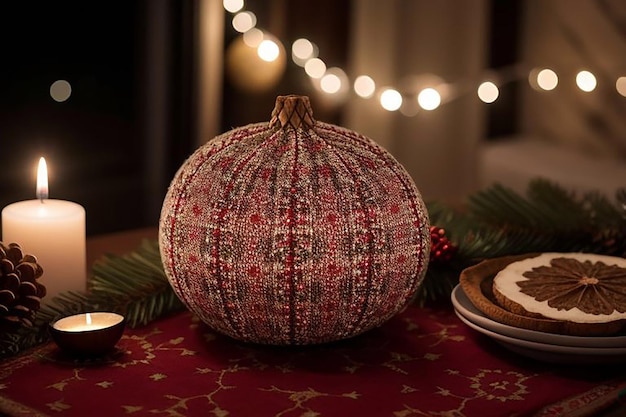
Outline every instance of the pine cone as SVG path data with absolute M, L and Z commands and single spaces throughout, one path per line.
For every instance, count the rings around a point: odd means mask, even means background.
M 6 330 L 16 330 L 21 325 L 32 326 L 35 316 L 41 305 L 41 300 L 46 294 L 46 287 L 37 281 L 43 274 L 43 270 L 34 256 L 24 254 L 18 243 L 12 243 L 7 246 L 0 242 L 0 329 Z

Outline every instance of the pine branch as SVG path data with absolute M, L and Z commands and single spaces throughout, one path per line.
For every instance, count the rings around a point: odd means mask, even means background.
M 3 334 L 0 338 L 0 358 L 9 357 L 44 342 L 49 338 L 47 326 L 54 321 L 64 316 L 93 311 L 108 311 L 120 313 L 126 317 L 128 326 L 133 327 L 145 325 L 161 317 L 185 309 L 173 291 L 163 270 L 157 241 L 146 240 L 133 252 L 122 256 L 106 255 L 94 264 L 86 293 L 74 292 L 66 292 L 54 298 L 39 310 L 33 328 L 20 328 L 18 332 L 10 334 Z
M 93 275 L 89 287 L 91 307 L 101 308 L 105 306 L 111 311 L 115 311 L 125 315 L 129 326 L 134 327 L 145 325 L 154 320 L 172 312 L 183 310 L 184 306 L 174 293 L 163 270 L 157 240 L 145 241 L 135 252 L 122 256 L 108 255 L 93 265 Z
M 538 179 L 530 182 L 525 197 L 501 185 L 496 185 L 471 195 L 463 211 L 455 210 L 437 202 L 428 204 L 431 224 L 445 229 L 447 238 L 459 247 L 452 261 L 445 265 L 430 265 L 424 281 L 416 297 L 416 302 L 421 304 L 449 297 L 450 291 L 458 281 L 458 276 L 463 269 L 484 259 L 517 254 L 539 252 L 573 252 L 578 251 L 626 257 L 626 188 L 618 190 L 615 203 L 599 193 L 589 193 L 579 196 L 543 179 Z
M 544 180 L 535 180 L 529 184 L 527 197 L 523 198 L 507 188 L 497 185 L 472 196 L 468 205 L 468 215 L 476 225 L 477 234 L 486 234 L 486 238 L 492 242 L 497 242 L 501 249 L 492 253 L 488 253 L 489 257 L 506 255 L 525 252 L 548 251 L 583 251 L 620 256 L 626 255 L 626 248 L 623 238 L 626 234 L 626 221 L 621 208 L 598 193 L 589 193 L 580 197 Z M 521 245 L 516 251 L 513 245 Z

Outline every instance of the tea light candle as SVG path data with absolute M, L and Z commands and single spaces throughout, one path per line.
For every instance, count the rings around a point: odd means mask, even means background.
M 45 272 L 39 281 L 47 288 L 47 296 L 43 299 L 44 304 L 63 291 L 84 291 L 86 286 L 86 245 L 85 210 L 81 205 L 68 201 L 48 199 L 48 179 L 45 159 L 41 158 L 38 166 L 36 199 L 14 203 L 7 206 L 2 210 L 2 241 L 6 244 L 14 242 L 20 244 L 25 253 L 34 255 Z
M 92 312 L 65 317 L 54 322 L 50 326 L 50 334 L 57 345 L 63 350 L 75 355 L 98 355 L 103 354 L 113 349 L 116 344 L 122 336 L 125 325 L 125 320 L 124 316 L 110 312 Z

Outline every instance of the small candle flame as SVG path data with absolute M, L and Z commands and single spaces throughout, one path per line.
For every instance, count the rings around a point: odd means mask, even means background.
M 90 313 L 86 313 L 86 323 L 87 325 L 91 325 L 92 324 L 92 320 L 91 315 Z
M 45 159 L 42 157 L 40 157 L 37 173 L 37 184 L 36 195 L 38 199 L 43 200 L 48 198 L 48 192 L 49 194 L 48 185 L 48 178 L 47 167 Z

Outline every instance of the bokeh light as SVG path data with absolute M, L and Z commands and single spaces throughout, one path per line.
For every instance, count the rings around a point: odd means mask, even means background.
M 251 47 L 244 40 L 244 35 L 240 35 L 231 42 L 226 49 L 224 66 L 226 75 L 229 82 L 235 87 L 243 91 L 250 92 L 261 92 L 268 91 L 275 87 L 279 83 L 283 76 L 286 68 L 286 55 L 281 43 L 275 44 L 280 49 L 274 60 L 270 61 L 265 60 L 260 56 L 266 52 L 265 48 Z M 268 50 L 275 52 L 274 48 L 270 46 Z
M 292 47 L 292 60 L 299 66 L 303 67 L 309 59 L 316 57 L 317 51 L 317 47 L 313 43 L 306 39 L 300 38 L 293 42 Z
M 320 81 L 320 86 L 322 90 L 326 93 L 333 94 L 338 92 L 341 88 L 341 81 L 337 75 L 333 74 L 325 74 Z
M 270 39 L 264 39 L 259 45 L 257 49 L 257 53 L 261 59 L 267 62 L 273 62 L 279 57 L 280 53 L 280 48 L 276 42 Z
M 71 86 L 69 82 L 65 80 L 56 80 L 50 87 L 50 97 L 57 102 L 63 102 L 69 99 L 70 95 L 71 97 L 72 90 Z
M 360 75 L 355 79 L 353 87 L 355 92 L 359 97 L 366 98 L 372 97 L 375 93 L 376 85 L 373 79 L 366 75 Z
M 246 11 L 247 12 L 242 12 L 238 13 L 233 17 L 232 21 L 232 25 L 235 30 L 241 33 L 244 33 L 256 26 L 257 19 L 254 13 Z
M 481 83 L 477 91 L 478 96 L 480 100 L 487 104 L 492 103 L 498 98 L 499 94 L 499 90 L 497 86 L 493 82 L 489 81 L 484 81 L 486 82 Z
M 307 61 L 304 67 L 306 74 L 310 77 L 315 79 L 320 78 L 325 74 L 326 70 L 326 65 L 321 59 L 317 58 L 312 58 Z
M 386 110 L 390 111 L 394 111 L 398 110 L 401 106 L 403 101 L 402 96 L 398 91 L 394 89 L 388 88 L 383 91 L 380 96 L 380 103 L 382 107 Z
M 537 86 L 540 88 L 547 91 L 550 91 L 556 88 L 558 84 L 558 76 L 553 70 L 545 68 L 547 69 L 543 69 L 537 73 L 537 80 L 536 78 Z
M 244 1 L 242 0 L 223 0 L 223 6 L 225 10 L 231 13 L 235 13 L 243 9 L 244 5 Z
M 579 89 L 585 92 L 590 92 L 594 90 L 597 86 L 597 82 L 596 78 L 593 73 L 588 71 L 584 70 L 578 73 L 576 77 L 576 83 Z
M 622 76 L 617 79 L 616 84 L 616 89 L 619 94 L 625 97 L 626 97 L 626 76 Z
M 328 69 L 324 75 L 320 80 L 320 89 L 326 93 L 331 94 L 343 93 L 348 91 L 348 78 L 344 71 L 340 68 L 336 67 L 333 67 Z
M 432 88 L 426 88 L 419 92 L 417 99 L 418 103 L 422 109 L 430 111 L 438 108 L 441 103 L 441 95 L 436 89 Z
M 243 40 L 245 44 L 252 48 L 256 48 L 260 45 L 264 38 L 264 34 L 263 31 L 257 28 L 253 28 L 243 33 Z

